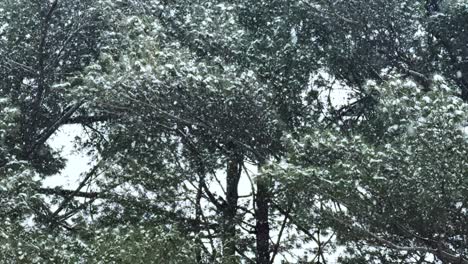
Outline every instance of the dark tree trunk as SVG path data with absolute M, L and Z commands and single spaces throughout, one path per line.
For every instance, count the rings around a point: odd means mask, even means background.
M 223 208 L 223 233 L 222 237 L 223 249 L 223 264 L 232 264 L 237 263 L 237 258 L 235 257 L 236 247 L 236 218 L 238 198 L 238 185 L 241 173 L 241 167 L 242 161 L 237 157 L 231 157 L 228 161 L 227 165 L 226 186 L 226 203 Z
M 268 182 L 263 178 L 259 178 L 257 182 L 257 186 L 256 205 L 257 208 L 256 213 L 256 234 L 257 260 L 257 264 L 269 264 L 269 246 L 270 235 L 269 233 L 270 229 L 268 219 L 269 221 L 269 199 Z
M 196 220 L 200 223 L 203 221 L 202 220 L 202 211 L 201 202 L 203 186 L 204 177 L 202 175 L 199 180 L 198 189 L 196 197 L 196 202 L 195 207 L 196 205 L 195 216 Z M 198 244 L 196 248 L 196 262 L 197 264 L 201 264 L 202 262 L 202 254 L 201 250 L 202 244 L 203 243 L 199 237 L 197 237 L 197 244 Z M 202 228 L 201 223 L 197 226 L 197 232 L 200 232 Z

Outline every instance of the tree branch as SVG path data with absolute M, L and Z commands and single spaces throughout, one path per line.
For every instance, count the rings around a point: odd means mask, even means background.
M 91 198 L 96 198 L 100 196 L 102 194 L 99 192 L 84 192 L 80 191 L 76 192 L 76 190 L 70 190 L 58 188 L 39 188 L 37 191 L 41 194 L 50 195 L 54 195 L 66 197 L 72 197 Z
M 289 219 L 289 215 L 291 208 L 290 206 L 285 213 L 283 222 L 281 226 L 280 231 L 278 235 L 277 241 L 274 245 L 272 256 L 270 262 L 272 264 L 273 264 L 276 256 L 279 250 L 279 245 L 281 241 L 282 235 L 287 223 L 288 219 Z
M 67 196 L 65 198 L 55 211 L 54 211 L 50 217 L 52 221 L 65 207 L 71 200 L 79 194 L 81 190 L 88 182 L 91 177 L 96 174 L 101 164 L 102 160 L 96 164 L 86 175 L 84 179 L 80 182 L 79 186 L 71 193 Z
M 96 116 L 80 116 L 72 117 L 66 120 L 63 124 L 89 124 L 99 122 L 103 122 L 111 120 L 113 116 L 111 115 L 98 115 Z
M 72 115 L 73 115 L 84 102 L 82 101 L 77 103 L 73 106 L 59 118 L 48 128 L 45 130 L 33 144 L 29 150 L 28 155 L 31 159 L 31 157 L 34 153 L 36 149 L 47 141 L 51 135 L 53 135 L 58 128 Z

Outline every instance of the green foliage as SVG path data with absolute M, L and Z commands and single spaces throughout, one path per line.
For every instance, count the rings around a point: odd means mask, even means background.
M 314 261 L 325 261 L 324 251 L 333 251 L 337 242 L 347 246 L 348 257 L 340 259 L 344 263 L 396 263 L 435 258 L 447 262 L 467 253 L 467 150 L 468 50 L 466 45 L 467 5 L 461 1 L 362 1 L 241 1 L 203 0 L 47 1 L 5 0 L 0 3 L 0 203 L 0 262 L 10 263 L 208 263 L 242 261 L 260 253 L 254 243 L 260 236 L 258 202 L 271 213 L 265 215 L 272 235 L 285 231 L 284 238 L 266 248 L 267 259 L 282 251 L 290 253 L 298 249 L 315 256 Z M 88 136 L 77 139 L 77 149 L 86 150 L 100 162 L 77 190 L 40 188 L 45 177 L 61 173 L 66 163 L 61 152 L 50 147 L 48 138 L 68 123 L 80 124 Z M 265 176 L 252 181 L 252 197 L 238 196 L 239 178 L 248 174 L 247 163 L 259 166 Z M 350 103 L 338 109 L 317 92 L 342 88 L 352 90 Z M 222 244 L 228 241 L 237 247 L 229 249 Z M 307 256 L 299 256 L 297 262 L 308 261 Z
M 190 245 L 190 238 L 186 237 L 177 231 L 166 228 L 159 228 L 140 226 L 120 226 L 112 229 L 96 230 L 93 238 L 91 250 L 85 254 L 85 259 L 94 263 L 136 263 L 140 264 L 149 263 L 169 263 L 173 264 L 182 263 L 196 263 L 194 245 Z
M 387 247 L 398 252 L 383 240 L 402 247 L 414 247 L 419 246 L 434 249 L 435 245 L 443 243 L 443 250 L 453 249 L 464 253 L 465 247 L 462 237 L 466 236 L 467 208 L 467 181 L 466 176 L 468 143 L 465 128 L 467 105 L 445 84 L 438 84 L 429 92 L 424 92 L 413 83 L 396 80 L 381 86 L 371 85 L 367 88 L 377 102 L 372 114 L 372 119 L 360 121 L 359 128 L 344 133 L 334 129 L 320 129 L 312 131 L 301 140 L 291 144 L 293 166 L 282 176 L 286 192 L 294 191 L 307 197 L 318 196 L 322 202 L 326 203 L 328 209 L 321 212 L 321 217 L 325 218 L 330 226 L 340 231 L 338 237 L 343 244 L 356 239 L 369 241 L 371 245 Z M 310 206 L 296 199 L 302 209 L 307 211 Z

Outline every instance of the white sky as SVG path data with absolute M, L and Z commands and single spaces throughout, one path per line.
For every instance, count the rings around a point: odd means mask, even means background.
M 85 154 L 75 150 L 74 145 L 74 140 L 75 136 L 82 136 L 83 131 L 80 125 L 67 125 L 60 128 L 61 129 L 50 138 L 50 145 L 55 149 L 62 150 L 63 155 L 67 160 L 65 169 L 60 173 L 53 176 L 47 177 L 43 183 L 44 187 L 51 187 L 62 186 L 66 188 L 72 188 L 78 184 L 80 174 L 87 171 L 90 167 L 91 158 Z

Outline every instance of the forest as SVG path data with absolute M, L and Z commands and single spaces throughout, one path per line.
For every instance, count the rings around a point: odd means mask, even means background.
M 0 263 L 263 264 L 359 264 L 363 263 L 468 264 L 468 0 L 34 0 L 0 0 Z M 90 162 L 78 162 L 53 143 L 56 136 L 67 137 L 68 147 L 88 158 Z M 71 185 L 62 184 L 69 164 L 82 169 Z

